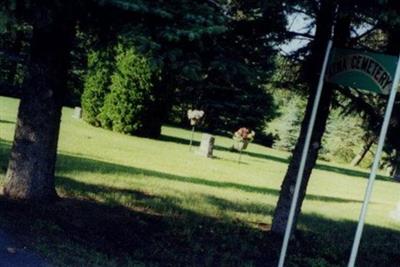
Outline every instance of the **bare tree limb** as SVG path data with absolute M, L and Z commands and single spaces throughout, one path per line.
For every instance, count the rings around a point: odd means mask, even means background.
M 304 38 L 310 39 L 314 39 L 315 36 L 311 34 L 307 33 L 306 33 L 291 31 L 286 32 L 293 38 L 297 36 L 306 37 Z
M 363 38 L 369 35 L 370 34 L 371 34 L 376 30 L 378 29 L 378 25 L 377 24 L 375 25 L 370 29 L 361 34 L 357 35 L 357 36 L 352 38 L 351 41 L 352 44 L 355 44 L 356 43 Z M 354 31 L 356 34 L 358 33 L 354 30 Z
M 378 114 L 377 109 L 370 104 L 365 101 L 362 97 L 354 95 L 348 88 L 341 87 L 337 87 L 337 90 L 343 95 L 348 98 L 354 103 L 357 108 L 357 110 L 365 112 L 369 117 L 370 117 L 371 121 L 379 121 L 381 117 L 379 113 Z
M 224 16 L 228 18 L 233 20 L 234 18 L 233 16 L 229 15 L 230 10 L 227 5 L 223 5 L 214 0 L 206 0 L 210 3 L 215 7 L 219 9 Z

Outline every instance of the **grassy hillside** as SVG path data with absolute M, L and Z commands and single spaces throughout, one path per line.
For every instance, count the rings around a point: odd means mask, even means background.
M 229 151 L 232 139 L 216 136 L 215 159 L 205 159 L 189 151 L 188 142 L 191 132 L 171 127 L 163 127 L 161 140 L 156 140 L 127 136 L 93 127 L 73 118 L 71 109 L 65 108 L 63 112 L 57 169 L 57 191 L 66 200 L 49 207 L 22 206 L 4 200 L 0 202 L 1 225 L 13 231 L 56 265 L 80 265 L 101 266 L 149 264 L 158 265 L 262 265 L 279 250 L 279 242 L 266 235 L 279 193 L 279 188 L 287 166 L 289 154 L 252 144 L 243 155 L 241 164 L 237 163 L 238 155 Z M 368 171 L 320 161 L 311 178 L 307 197 L 300 220 L 301 238 L 291 246 L 289 264 L 296 266 L 330 266 L 343 265 L 347 259 L 367 180 Z M 399 193 L 400 185 L 381 175 L 376 184 L 367 219 L 367 227 L 360 253 L 360 262 L 365 266 L 375 266 L 377 262 L 392 266 L 393 259 L 400 259 L 400 243 L 399 222 L 391 218 L 390 214 L 400 200 Z M 3 182 L 16 118 L 17 100 L 0 97 L 0 177 Z M 195 139 L 200 140 L 201 134 L 197 132 Z M 30 215 L 29 221 L 20 217 Z

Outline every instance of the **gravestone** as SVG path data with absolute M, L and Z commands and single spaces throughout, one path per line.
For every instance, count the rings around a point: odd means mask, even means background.
M 389 214 L 390 218 L 398 222 L 400 221 L 400 202 L 398 202 L 395 209 L 390 212 Z
M 82 115 L 82 109 L 79 107 L 75 107 L 73 115 L 73 118 L 77 119 L 81 119 Z
M 215 139 L 216 138 L 209 134 L 203 134 L 202 137 L 199 150 L 198 153 L 199 155 L 210 158 L 213 156 L 213 151 Z

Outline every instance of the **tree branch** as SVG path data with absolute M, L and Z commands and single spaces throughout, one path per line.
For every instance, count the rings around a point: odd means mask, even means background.
M 288 33 L 292 38 L 296 36 L 299 36 L 304 37 L 308 39 L 314 39 L 315 36 L 308 33 L 304 33 L 292 31 L 287 31 L 287 35 Z
M 214 0 L 207 0 L 207 2 L 211 3 L 213 6 L 220 10 L 223 15 L 227 18 L 232 19 L 230 20 L 234 20 L 234 17 L 230 15 L 229 16 L 229 11 L 230 11 L 228 7 L 227 9 L 227 6 L 222 5 L 216 1 Z
M 366 36 L 370 34 L 376 30 L 377 30 L 378 26 L 379 25 L 374 25 L 372 28 L 357 36 L 352 38 L 351 40 L 351 44 L 353 44 L 353 45 Z
M 338 91 L 343 95 L 351 100 L 356 108 L 356 110 L 365 112 L 369 117 L 370 118 L 370 122 L 376 122 L 380 121 L 381 117 L 379 113 L 375 111 L 378 110 L 363 99 L 362 98 L 355 95 L 347 88 L 341 87 L 337 87 Z

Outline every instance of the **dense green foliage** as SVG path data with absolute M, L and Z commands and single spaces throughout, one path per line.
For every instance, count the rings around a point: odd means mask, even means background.
M 147 129 L 147 124 L 152 121 L 151 112 L 148 112 L 154 104 L 154 97 L 152 93 L 152 71 L 146 58 L 140 55 L 132 48 L 126 48 L 120 45 L 117 50 L 115 73 L 112 76 L 111 80 L 110 93 L 106 95 L 100 116 L 101 125 L 105 127 L 121 133 L 149 136 L 158 136 L 159 133 L 152 134 L 151 129 Z
M 286 151 L 292 151 L 297 141 L 299 134 L 301 121 L 304 115 L 305 103 L 304 99 L 298 96 L 291 94 L 287 92 L 283 92 L 275 91 L 275 100 L 277 103 L 279 113 L 279 117 L 272 121 L 268 127 L 268 131 L 272 133 L 275 137 L 273 147 L 279 149 Z
M 365 143 L 365 138 L 370 134 L 364 127 L 362 118 L 356 114 L 344 114 L 342 108 L 337 107 L 331 110 L 331 114 L 327 123 L 327 129 L 322 141 L 322 148 L 319 154 L 321 158 L 330 161 L 344 163 L 350 163 Z M 286 91 L 275 90 L 273 93 L 278 108 L 279 116 L 270 123 L 266 130 L 274 136 L 274 140 L 273 147 L 280 150 L 288 151 L 292 151 L 297 141 L 305 108 L 305 99 L 295 93 Z M 370 156 L 363 162 L 363 166 L 368 166 L 371 161 Z
M 283 29 L 285 22 L 281 3 L 271 3 L 267 4 L 238 2 L 221 5 L 180 0 L 166 4 L 155 2 L 151 4 L 145 3 L 106 1 L 101 3 L 116 15 L 111 18 L 99 11 L 107 19 L 108 23 L 94 19 L 86 21 L 86 31 L 95 36 L 96 50 L 106 46 L 115 46 L 116 40 L 123 40 L 128 46 L 135 47 L 138 54 L 146 55 L 153 66 L 158 70 L 159 74 L 152 82 L 152 95 L 155 104 L 147 111 L 152 115 L 154 124 L 147 128 L 160 128 L 163 121 L 187 126 L 186 111 L 190 108 L 204 109 L 206 114 L 202 128 L 211 132 L 230 133 L 243 126 L 262 132 L 266 122 L 274 117 L 275 109 L 271 95 L 265 91 L 263 86 L 271 75 L 274 63 L 273 56 L 276 52 L 273 43 L 283 38 Z M 104 96 L 110 91 L 105 84 L 110 80 L 103 76 L 107 71 L 93 71 L 89 68 L 82 105 L 87 112 L 86 121 L 99 126 L 97 119 Z M 93 97 L 95 91 L 95 100 L 91 111 L 85 100 Z M 106 26 L 111 36 L 104 36 L 100 29 Z M 98 62 L 97 67 L 103 69 L 102 65 L 108 64 Z M 127 17 L 128 12 L 136 15 Z M 105 62 L 111 58 L 103 58 Z M 271 27 L 265 28 L 265 23 Z M 263 136 L 257 133 L 257 138 Z
M 83 118 L 89 123 L 96 126 L 100 126 L 100 120 L 99 116 L 104 105 L 105 98 L 110 90 L 109 88 L 111 84 L 111 78 L 114 68 L 114 63 L 111 51 L 111 49 L 107 49 L 103 51 L 93 51 L 89 53 L 87 71 L 81 102 L 83 110 Z
M 114 63 L 114 56 L 100 56 L 109 47 L 114 47 L 118 36 L 128 35 L 140 54 L 151 55 L 151 61 L 155 62 L 160 70 L 160 79 L 153 81 L 155 99 L 158 109 L 152 112 L 165 121 L 168 116 L 169 122 L 187 125 L 185 116 L 187 108 L 197 108 L 204 109 L 207 115 L 203 126 L 206 130 L 228 133 L 243 125 L 261 131 L 267 122 L 277 114 L 270 95 L 260 87 L 271 80 L 271 74 L 280 72 L 273 63 L 276 47 L 287 37 L 296 37 L 296 33 L 285 31 L 286 14 L 296 14 L 300 9 L 309 15 L 310 29 L 315 24 L 315 17 L 319 1 L 271 1 L 259 2 L 237 1 L 220 1 L 198 2 L 179 0 L 168 2 L 119 1 L 107 0 L 71 4 L 77 11 L 74 18 L 77 22 L 77 30 L 83 32 L 85 37 L 77 42 L 82 42 L 89 47 L 94 45 L 85 39 L 95 36 L 100 41 L 95 44 L 88 57 L 88 67 L 85 74 L 81 65 L 84 60 L 86 51 L 77 49 L 71 52 L 72 63 L 71 72 L 75 74 L 69 82 L 72 93 L 67 97 L 75 99 L 65 102 L 76 105 L 76 95 L 80 93 L 83 79 L 77 76 L 85 77 L 85 93 L 82 97 L 82 105 L 85 111 L 85 119 L 91 124 L 100 125 L 98 117 L 105 96 L 108 92 L 112 73 L 110 69 Z M 386 51 L 392 38 L 388 37 L 397 21 L 395 17 L 398 6 L 394 1 L 372 1 L 368 3 L 353 1 L 346 3 L 339 1 L 343 17 L 353 12 L 355 16 L 351 24 L 353 28 L 362 26 L 374 28 L 362 38 L 355 37 L 352 46 L 357 47 L 367 46 L 378 51 Z M 3 48 L 19 54 L 24 50 L 18 43 L 25 47 L 29 47 L 29 37 L 22 38 L 15 33 L 30 32 L 29 5 L 16 5 L 16 1 L 8 0 L 1 10 L 1 29 L 9 31 L 13 24 L 18 26 L 11 34 L 2 36 Z M 2 78 L 20 84 L 24 75 L 24 65 L 0 56 Z M 287 71 L 280 81 L 292 90 L 298 90 L 304 76 L 297 76 Z M 293 53 L 291 57 L 297 60 L 296 67 L 301 66 L 311 46 L 309 45 Z M 376 125 L 375 116 L 367 113 L 363 118 L 372 125 Z M 372 25 L 371 20 L 365 18 L 375 18 L 379 23 Z M 16 16 L 11 16 L 17 7 L 21 8 Z M 378 101 L 370 101 L 364 101 L 373 106 Z M 379 15 L 372 12 L 378 9 L 383 10 Z M 62 5 L 62 1 L 56 1 L 58 6 Z M 19 25 L 25 25 L 25 31 Z
M 282 39 L 283 28 L 285 23 L 281 5 L 273 2 L 267 3 L 238 1 L 227 4 L 227 8 L 230 12 L 230 17 L 225 19 L 226 31 L 218 35 L 203 39 L 194 46 L 196 52 L 195 57 L 197 65 L 197 79 L 188 80 L 178 92 L 175 108 L 175 119 L 182 124 L 186 122 L 182 114 L 189 108 L 199 108 L 206 111 L 206 115 L 203 127 L 207 130 L 213 132 L 231 133 L 241 127 L 251 128 L 261 133 L 267 121 L 273 118 L 275 114 L 275 108 L 271 95 L 264 90 L 264 85 L 272 74 L 272 69 L 274 65 L 274 56 L 276 52 L 274 42 Z
M 364 143 L 363 137 L 366 135 L 366 131 L 362 128 L 362 121 L 360 117 L 355 115 L 347 115 L 340 114 L 339 110 L 334 110 L 331 114 L 327 125 L 327 129 L 323 141 L 323 149 L 321 153 L 324 158 L 332 161 L 350 163 L 357 153 L 360 148 Z

